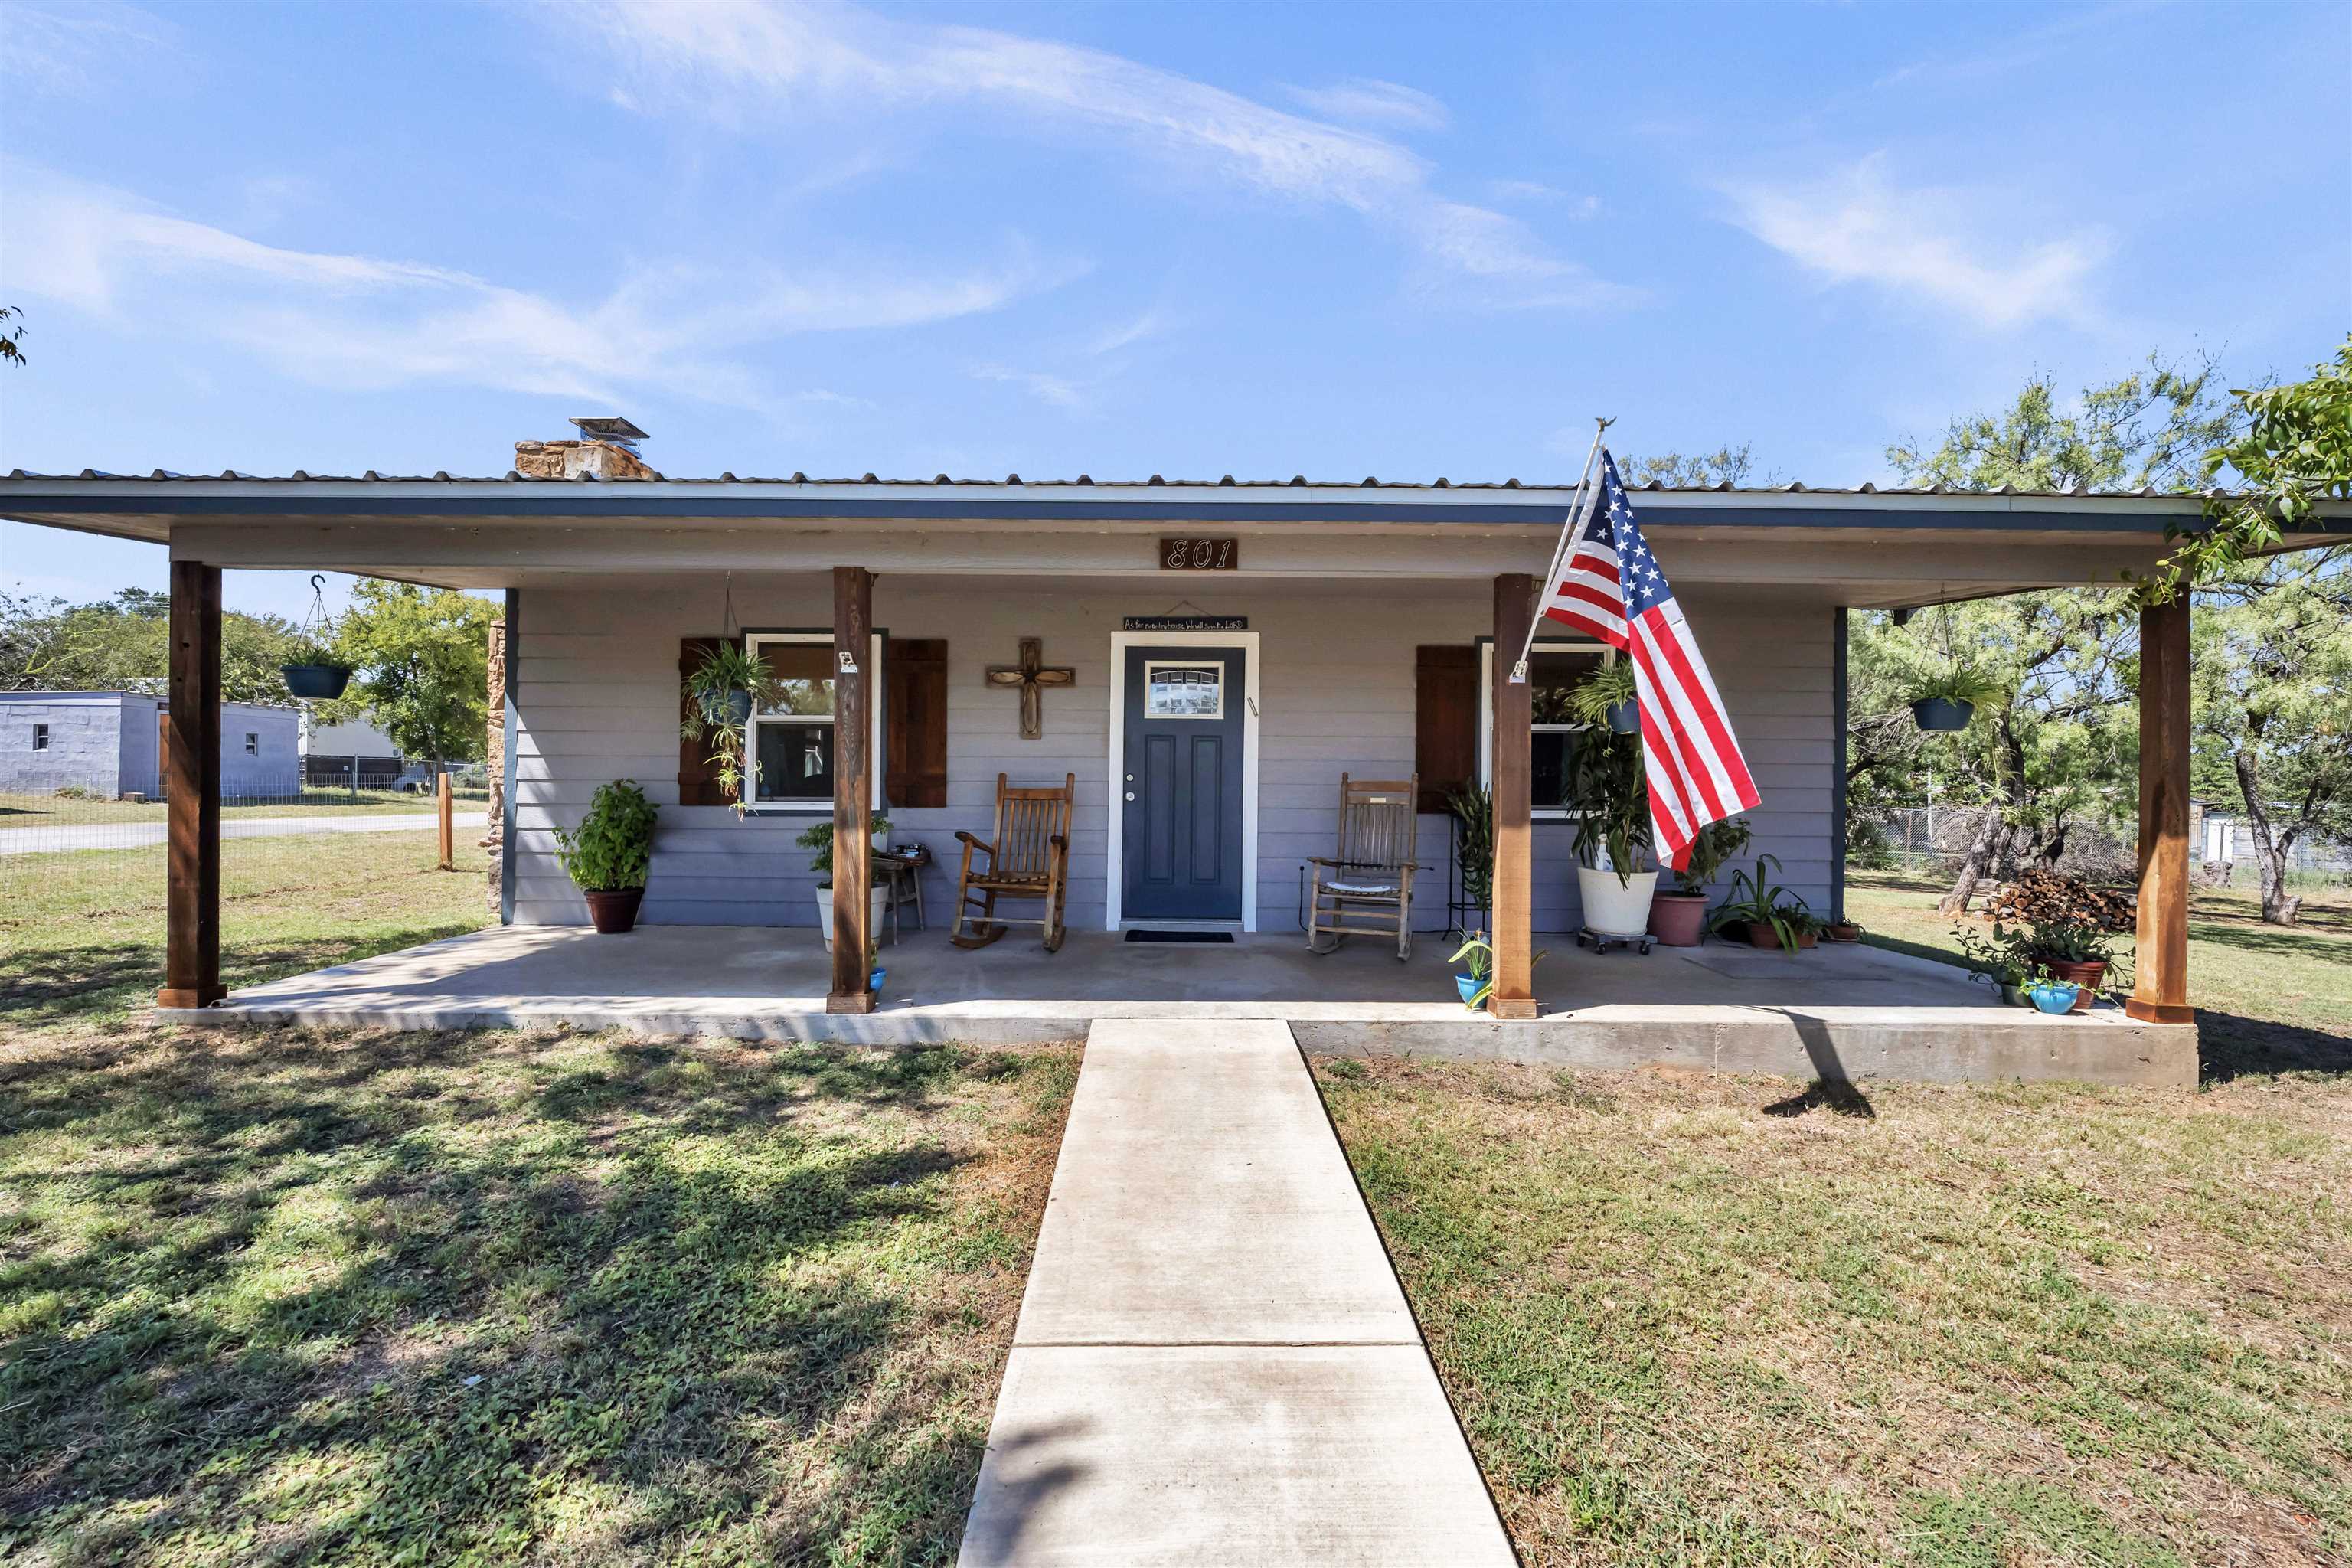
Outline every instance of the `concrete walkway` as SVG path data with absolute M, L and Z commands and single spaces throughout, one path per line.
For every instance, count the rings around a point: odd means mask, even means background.
M 9 856 L 80 850 L 144 847 L 167 842 L 168 822 L 153 820 L 103 824 L 0 829 L 0 855 Z M 324 834 L 366 834 L 430 830 L 437 825 L 437 814 L 224 817 L 219 834 L 224 840 Z M 487 826 L 486 811 L 453 812 L 453 826 L 458 830 Z
M 1512 1564 L 1512 1552 L 1288 1028 L 1272 1020 L 1101 1020 L 1093 1024 L 959 1562 L 966 1568 L 1019 1564 Z

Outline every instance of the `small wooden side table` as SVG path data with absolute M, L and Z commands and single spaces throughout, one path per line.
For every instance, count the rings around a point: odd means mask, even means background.
M 874 868 L 887 879 L 891 914 L 893 941 L 897 942 L 898 931 L 898 909 L 906 892 L 911 892 L 919 930 L 928 930 L 920 879 L 920 871 L 931 863 L 932 858 L 928 848 L 919 847 L 908 855 L 877 850 L 871 857 Z

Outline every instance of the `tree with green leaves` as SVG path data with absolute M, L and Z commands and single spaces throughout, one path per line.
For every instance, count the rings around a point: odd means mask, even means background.
M 2137 741 L 2129 707 L 2137 679 L 2136 612 L 2125 593 L 2038 592 L 1924 609 L 1899 629 L 1889 616 L 1856 616 L 1850 660 L 1849 778 L 1931 780 L 1942 803 L 1987 807 L 1940 908 L 1949 916 L 1964 911 L 1986 873 L 2012 855 L 2053 866 L 2076 822 L 2114 823 L 2134 807 Z M 2175 363 L 2152 353 L 2145 367 L 2066 400 L 2051 376 L 2032 376 L 2005 410 L 1953 419 L 1932 448 L 1914 438 L 1889 447 L 1886 458 L 1903 480 L 1965 490 L 2185 489 L 2199 481 L 2206 451 L 2239 433 L 2242 413 L 2217 390 L 2218 369 L 2210 356 Z M 1956 736 L 1921 734 L 1908 723 L 1908 695 L 1930 675 L 1966 667 L 1990 689 L 1969 729 Z
M 21 364 L 27 362 L 20 345 L 26 331 L 23 325 L 8 326 L 10 321 L 22 321 L 22 310 L 14 307 L 0 307 L 0 362 Z
M 0 595 L 0 689 L 127 690 L 162 694 L 169 683 L 169 596 L 158 591 L 130 587 L 110 599 L 70 607 L 61 599 Z M 297 635 L 292 624 L 279 616 L 230 611 L 222 616 L 223 700 L 281 705 L 289 700 L 280 671 Z
M 1734 447 L 1727 445 L 1710 453 L 1684 454 L 1675 450 L 1631 459 L 1622 470 L 1628 484 L 1643 485 L 1655 481 L 1671 488 L 1711 488 L 1725 484 L 1738 487 L 1746 484 L 1754 469 L 1750 442 Z M 1777 482 L 1777 475 L 1767 474 L 1764 483 Z
M 322 721 L 365 719 L 378 726 L 406 756 L 443 763 L 479 760 L 484 752 L 487 707 L 488 629 L 500 612 L 492 602 L 457 591 L 362 578 L 354 586 L 352 604 L 337 624 L 333 642 L 336 656 L 354 668 L 355 677 L 346 696 L 317 709 Z

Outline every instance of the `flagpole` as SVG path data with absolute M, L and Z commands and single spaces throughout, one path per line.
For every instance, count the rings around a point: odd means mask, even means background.
M 1558 574 L 1562 562 L 1573 550 L 1589 527 L 1589 514 L 1584 505 L 1588 485 L 1605 430 L 1615 422 L 1613 417 L 1595 416 L 1596 431 L 1572 500 L 1570 524 L 1564 528 L 1544 579 L 1544 592 L 1548 596 L 1558 585 Z M 1528 679 L 1532 646 L 1543 617 L 1539 613 L 1531 617 L 1526 641 L 1507 679 L 1510 684 L 1525 684 Z

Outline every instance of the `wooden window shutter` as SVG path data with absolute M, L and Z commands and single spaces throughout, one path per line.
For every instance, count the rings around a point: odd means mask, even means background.
M 1415 769 L 1421 783 L 1419 811 L 1444 812 L 1446 792 L 1455 787 L 1475 787 L 1478 770 L 1477 748 L 1480 659 L 1477 646 L 1423 645 L 1416 648 L 1415 720 Z
M 947 803 L 947 740 L 948 645 L 944 639 L 891 639 L 886 654 L 886 740 L 885 797 L 893 808 L 944 808 Z
M 698 731 L 689 738 L 681 727 L 679 743 L 677 782 L 679 805 L 727 805 L 730 804 L 719 780 L 718 764 L 710 759 L 717 747 L 709 732 Z M 680 679 L 680 722 L 689 716 L 685 683 L 711 648 L 728 645 L 726 637 L 689 637 L 681 638 L 679 661 Z

